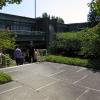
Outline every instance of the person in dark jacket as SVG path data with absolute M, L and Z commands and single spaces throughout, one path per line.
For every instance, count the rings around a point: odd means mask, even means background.
M 14 57 L 16 61 L 16 65 L 22 65 L 23 63 L 23 57 L 21 49 L 18 47 L 17 46 L 14 52 Z

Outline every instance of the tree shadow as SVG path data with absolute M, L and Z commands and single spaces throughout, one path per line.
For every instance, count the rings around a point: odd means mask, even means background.
M 87 68 L 93 71 L 94 72 L 100 72 L 100 59 L 90 59 L 88 60 L 89 64 Z

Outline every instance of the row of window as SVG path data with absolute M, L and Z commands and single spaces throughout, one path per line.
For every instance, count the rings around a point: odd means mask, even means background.
M 32 27 L 30 26 L 23 26 L 14 25 L 10 26 L 11 28 L 11 30 L 23 30 L 32 31 Z
M 17 22 L 13 22 L 11 23 L 3 21 L 0 21 L 0 29 L 4 29 L 15 30 L 21 30 L 32 31 L 32 25 L 30 24 Z

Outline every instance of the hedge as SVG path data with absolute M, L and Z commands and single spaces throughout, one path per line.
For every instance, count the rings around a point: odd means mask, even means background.
M 82 66 L 86 66 L 87 67 L 89 63 L 88 60 L 89 59 L 85 59 L 75 58 L 69 57 L 57 56 L 53 55 L 49 55 L 45 57 L 45 59 L 46 61 L 59 63 L 73 65 Z
M 11 76 L 3 72 L 0 72 L 0 84 L 8 83 L 8 82 L 12 81 L 12 80 Z

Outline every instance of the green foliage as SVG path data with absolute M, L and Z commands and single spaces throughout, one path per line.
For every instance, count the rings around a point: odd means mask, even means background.
M 0 84 L 2 84 L 12 81 L 12 80 L 11 76 L 3 72 L 0 72 Z
M 64 20 L 63 19 L 59 17 L 52 16 L 48 15 L 46 12 L 42 14 L 43 19 L 44 18 L 47 18 L 51 20 L 56 20 L 58 24 L 59 23 L 64 24 Z
M 13 49 L 15 45 L 15 42 L 13 38 L 12 37 L 12 33 L 5 31 L 0 31 L 0 50 L 4 51 L 6 49 Z
M 67 56 L 75 56 L 73 57 L 78 56 L 92 58 L 96 58 L 100 57 L 100 51 L 99 53 L 100 49 L 100 22 L 98 25 L 92 28 L 88 28 L 82 31 L 78 32 L 61 33 L 59 33 L 56 35 L 56 39 L 50 44 L 50 46 L 49 50 L 51 54 L 57 54 Z
M 52 42 L 49 49 L 51 54 L 61 55 L 68 56 L 73 56 L 74 58 L 65 57 L 59 56 L 55 56 L 51 55 L 46 57 L 47 62 L 48 61 L 60 63 L 70 64 L 75 65 L 86 66 L 90 68 L 96 69 L 100 69 L 100 22 L 99 24 L 92 28 L 88 28 L 84 30 L 79 32 L 65 33 L 59 33 L 56 35 L 56 39 Z M 89 60 L 77 58 L 75 58 L 75 53 L 79 54 L 77 55 L 76 56 L 88 58 Z M 71 55 L 72 53 L 74 55 Z M 60 53 L 59 51 L 60 49 Z M 68 55 L 69 53 L 70 55 Z
M 57 24 L 58 23 L 64 24 L 64 20 L 62 18 L 53 16 L 52 15 L 51 20 L 57 20 Z
M 72 51 L 74 50 L 77 51 L 79 49 L 80 45 L 79 43 L 80 41 L 78 37 L 79 34 L 77 33 L 71 32 L 73 33 L 65 33 L 57 34 L 57 44 L 60 49 L 60 47 L 63 48 L 67 51 L 73 50 Z
M 45 59 L 46 61 L 59 63 L 73 65 L 84 66 L 88 66 L 88 60 L 86 59 L 74 58 L 68 57 L 58 56 L 52 55 L 48 55 L 50 56 L 46 56 Z
M 85 56 L 86 57 L 93 57 L 91 58 L 96 57 L 100 57 L 100 52 L 99 54 L 100 48 L 100 22 L 98 25 L 93 28 L 84 30 L 83 32 L 82 30 L 81 39 L 81 54 Z
M 81 43 L 80 42 L 80 33 L 78 32 L 74 33 L 76 32 L 69 32 L 65 33 L 58 33 L 56 36 L 55 42 L 54 40 L 50 45 L 50 49 L 48 49 L 52 52 L 50 53 L 56 53 L 60 54 L 63 53 L 65 55 L 69 56 L 73 56 L 78 55 L 78 53 L 80 50 Z
M 49 18 L 50 20 L 50 14 L 49 16 L 46 12 L 42 14 L 42 17 L 45 18 Z
M 96 14 L 94 10 L 93 12 L 92 8 L 89 12 L 88 17 L 88 21 L 91 22 L 91 26 L 94 26 L 96 23 Z
M 10 54 L 6 54 L 2 56 L 2 65 L 0 66 L 5 67 L 8 66 L 6 67 L 10 66 L 12 60 L 9 55 Z
M 89 5 L 89 6 L 96 14 L 96 16 L 100 16 L 100 0 L 92 0 L 92 1 Z
M 89 60 L 89 64 L 88 68 L 91 68 L 95 70 L 100 70 L 100 58 L 98 59 L 91 59 Z
M 12 4 L 16 3 L 17 4 L 21 4 L 19 3 L 23 0 L 0 0 L 0 9 L 2 9 L 2 7 L 7 5 L 8 4 Z
M 95 45 L 95 40 L 98 36 L 98 35 L 94 33 L 92 29 L 88 29 L 83 31 L 82 30 L 81 39 L 81 54 L 85 56 L 86 57 L 90 56 L 94 56 L 95 55 L 95 51 L 94 53 L 95 49 L 94 47 Z
M 100 0 L 92 0 L 90 4 L 89 2 L 90 11 L 88 15 L 88 21 L 91 22 L 91 23 L 93 27 L 96 23 L 96 16 L 100 16 Z
M 46 56 L 47 54 L 47 49 L 38 49 L 38 52 L 40 56 Z

